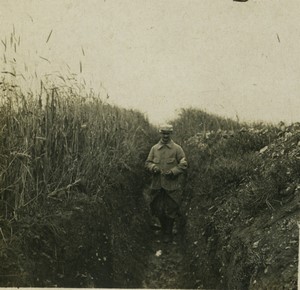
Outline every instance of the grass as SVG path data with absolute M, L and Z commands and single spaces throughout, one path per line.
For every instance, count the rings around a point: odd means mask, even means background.
M 256 232 L 263 231 L 272 227 L 272 235 L 277 237 L 277 243 L 289 243 L 291 238 L 296 243 L 294 235 L 296 228 L 295 218 L 299 179 L 299 124 L 294 124 L 289 126 L 264 124 L 242 124 L 215 116 L 199 110 L 187 109 L 173 123 L 188 158 L 189 168 L 185 192 L 185 202 L 183 212 L 186 217 L 186 245 L 187 251 L 186 262 L 190 264 L 190 270 L 194 279 L 206 287 L 228 289 L 249 289 L 251 279 L 270 279 L 265 281 L 269 285 L 280 285 L 282 280 L 290 281 L 290 287 L 294 286 L 296 274 L 295 270 L 284 276 L 279 272 L 268 278 L 262 270 L 268 259 L 274 259 L 273 255 L 276 251 L 275 243 L 269 240 L 269 235 L 260 234 L 261 239 L 268 241 L 264 248 L 253 249 L 252 246 L 258 239 Z M 273 229 L 271 216 L 276 215 L 283 216 L 293 225 L 293 229 L 285 227 L 286 221 L 278 219 L 279 228 Z M 296 270 L 295 261 L 288 258 L 296 254 L 296 247 L 291 247 L 288 254 L 282 257 L 281 264 L 291 263 Z M 288 207 L 290 214 L 285 213 Z M 200 261 L 194 257 L 201 257 Z
M 11 211 L 15 213 L 17 209 L 39 198 L 45 198 L 63 190 L 67 191 L 76 186 L 79 182 L 84 181 L 89 193 L 93 194 L 104 195 L 107 190 L 117 182 L 112 178 L 124 170 L 136 170 L 132 163 L 147 145 L 143 140 L 148 138 L 144 132 L 150 127 L 143 115 L 134 111 L 126 111 L 102 102 L 101 100 L 92 94 L 81 96 L 77 92 L 54 87 L 46 88 L 44 84 L 38 97 L 31 94 L 24 95 L 7 84 L 2 83 L 2 103 L 0 109 L 1 118 L 0 122 L 1 132 L 1 157 L 4 163 L 1 173 L 2 198 Z
M 146 178 L 143 164 L 149 149 L 149 144 L 153 142 L 154 130 L 142 114 L 133 110 L 125 110 L 106 103 L 91 92 L 83 94 L 84 90 L 71 87 L 59 87 L 54 84 L 41 83 L 41 89 L 38 96 L 31 92 L 24 93 L 17 87 L 4 80 L 1 85 L 0 126 L 0 205 L 1 211 L 0 218 L 1 226 L 0 238 L 4 243 L 0 248 L 0 255 L 8 266 L 1 270 L 10 280 L 0 279 L 0 285 L 23 286 L 54 286 L 57 281 L 63 286 L 77 285 L 71 283 L 68 277 L 75 275 L 77 271 L 89 271 L 90 275 L 96 275 L 92 270 L 100 267 L 98 259 L 93 260 L 95 267 L 90 267 L 88 262 L 79 264 L 72 260 L 71 256 L 77 257 L 76 247 L 81 243 L 86 243 L 87 255 L 92 255 L 94 246 L 89 239 L 93 234 L 88 231 L 101 230 L 108 234 L 108 242 L 100 239 L 97 243 L 105 243 L 99 246 L 106 254 L 105 258 L 111 269 L 105 278 L 101 280 L 95 278 L 99 286 L 116 285 L 118 279 L 121 286 L 137 286 L 140 273 L 133 273 L 130 281 L 124 282 L 124 268 L 130 270 L 137 255 L 144 255 L 139 243 L 146 244 L 146 234 L 147 228 L 142 226 L 146 221 L 147 212 L 143 205 L 142 189 Z M 67 256 L 56 253 L 65 247 L 65 242 L 57 242 L 57 234 L 71 243 L 75 233 L 72 229 L 55 218 L 63 212 L 74 212 L 74 227 L 84 233 L 82 239 L 77 239 L 74 246 Z M 44 282 L 46 267 L 35 268 L 35 263 L 50 265 L 56 264 L 62 259 L 65 267 L 69 268 L 68 275 L 59 274 L 63 279 L 57 276 L 60 270 L 53 265 L 51 277 Z M 86 212 L 79 221 L 75 221 L 75 214 L 83 202 L 87 203 Z M 93 212 L 95 224 L 91 223 L 89 217 L 91 213 L 89 209 L 96 204 L 100 211 Z M 21 252 L 25 258 L 20 260 L 16 268 L 9 267 Z M 127 251 L 120 250 L 134 247 L 138 249 L 133 255 L 127 256 Z M 31 246 L 37 243 L 40 250 L 33 257 Z M 29 228 L 26 235 L 21 234 L 22 224 Z M 12 271 L 18 273 L 22 279 L 16 279 L 11 276 Z M 26 268 L 27 274 L 22 276 L 20 270 Z M 36 242 L 35 236 L 43 237 Z M 16 256 L 11 256 L 11 248 Z M 121 210 L 127 213 L 120 216 Z M 39 281 L 33 280 L 38 275 Z M 40 225 L 42 219 L 44 224 Z
M 96 94 L 77 81 L 76 75 L 47 75 L 41 78 L 28 69 L 29 65 L 22 71 L 16 54 L 20 48 L 20 39 L 13 30 L 9 38 L 2 41 L 4 52 L 3 59 L 4 67 L 0 86 L 0 257 L 4 261 L 0 269 L 6 279 L 0 277 L 0 286 L 54 286 L 121 287 L 138 288 L 144 265 L 141 259 L 146 253 L 148 238 L 145 226 L 147 215 L 141 192 L 147 179 L 143 165 L 149 150 L 156 140 L 156 130 L 140 112 L 127 110 L 106 103 Z M 183 109 L 178 119 L 173 121 L 175 132 L 174 139 L 182 145 L 187 155 L 189 166 L 183 205 L 183 215 L 187 218 L 186 236 L 187 250 L 186 263 L 194 279 L 209 287 L 221 286 L 230 289 L 246 289 L 256 265 L 262 266 L 267 258 L 266 254 L 247 248 L 254 240 L 243 242 L 240 233 L 252 220 L 287 205 L 299 191 L 299 131 L 297 126 L 274 126 L 266 124 L 247 124 L 209 114 L 203 111 L 190 108 Z M 25 89 L 22 82 L 39 83 L 39 90 Z M 108 280 L 104 283 L 92 284 L 93 276 Z M 237 253 L 237 262 L 231 256 L 232 248 Z M 70 277 L 77 277 L 76 284 L 70 284 Z M 47 44 L 51 38 L 52 30 L 45 39 Z M 104 256 L 109 268 L 103 267 Z M 237 274 L 231 270 L 238 264 Z M 81 60 L 79 64 L 80 74 L 83 68 Z M 88 277 L 87 284 L 79 284 Z M 247 259 L 247 250 L 253 258 Z
M 46 286 L 61 285 L 62 287 L 91 285 L 82 283 L 87 275 L 101 277 L 103 281 L 95 278 L 96 286 L 101 287 L 118 284 L 123 287 L 137 287 L 141 272 L 131 273 L 131 280 L 126 280 L 124 275 L 128 275 L 139 256 L 145 255 L 145 248 L 140 247 L 147 244 L 147 229 L 144 225 L 147 217 L 147 212 L 143 202 L 142 190 L 146 177 L 143 165 L 150 146 L 154 143 L 156 132 L 144 115 L 134 110 L 126 110 L 109 104 L 79 82 L 74 74 L 64 75 L 60 74 L 39 76 L 31 71 L 29 65 L 18 62 L 19 39 L 13 30 L 9 41 L 5 39 L 2 43 L 4 49 L 3 60 L 5 69 L 1 72 L 0 91 L 0 238 L 0 257 L 4 260 L 1 269 L 0 286 Z M 107 272 L 103 266 L 104 257 L 109 266 Z M 75 284 L 71 284 L 70 277 L 76 277 Z M 82 254 L 88 260 L 80 263 Z M 68 268 L 68 272 L 62 273 L 61 267 Z M 51 38 L 52 30 L 47 37 L 46 44 Z M 34 83 L 39 83 L 39 89 L 34 88 Z M 33 85 L 31 90 L 24 82 Z M 79 252 L 81 248 L 86 249 L 84 254 Z M 52 268 L 47 276 L 49 264 Z M 130 252 L 132 248 L 136 249 L 134 253 Z M 103 239 L 102 234 L 106 235 L 107 239 Z

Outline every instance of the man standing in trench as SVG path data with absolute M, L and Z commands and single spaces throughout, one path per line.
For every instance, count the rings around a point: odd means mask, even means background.
M 173 129 L 172 125 L 162 125 L 159 130 L 161 137 L 160 141 L 155 145 L 151 149 L 145 164 L 148 171 L 152 173 L 151 192 L 151 196 L 152 200 L 150 206 L 152 214 L 158 218 L 161 225 L 163 236 L 163 241 L 167 243 L 172 241 L 172 232 L 174 220 L 179 214 L 179 209 L 181 201 L 181 196 L 182 192 L 179 177 L 187 168 L 187 162 L 183 149 L 171 139 Z

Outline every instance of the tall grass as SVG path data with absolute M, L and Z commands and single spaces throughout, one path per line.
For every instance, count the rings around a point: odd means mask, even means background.
M 137 170 L 133 162 L 138 160 L 140 152 L 148 145 L 143 141 L 149 138 L 145 132 L 150 126 L 147 121 L 141 113 L 117 108 L 103 102 L 92 93 L 83 96 L 74 90 L 54 87 L 47 87 L 42 83 L 39 96 L 35 96 L 31 93 L 25 95 L 16 88 L 2 82 L 1 87 L 0 127 L 1 131 L 1 157 L 2 161 L 1 176 L 1 199 L 5 206 L 6 215 L 13 213 L 15 218 L 18 208 L 28 205 L 38 199 L 55 198 L 62 196 L 70 197 L 72 189 L 78 185 L 85 186 L 85 190 L 92 195 L 103 196 L 113 186 L 117 183 L 118 177 L 124 171 L 133 171 Z
M 4 55 L 3 53 L 4 69 L 1 73 L 0 88 L 0 238 L 0 256 L 4 262 L 1 269 L 0 286 L 45 286 L 60 285 L 66 287 L 71 285 L 80 286 L 84 275 L 100 277 L 97 281 L 99 287 L 108 286 L 136 286 L 140 275 L 142 261 L 135 261 L 145 253 L 140 244 L 145 244 L 145 218 L 147 214 L 143 205 L 142 189 L 146 178 L 143 165 L 150 146 L 154 141 L 154 130 L 144 115 L 134 110 L 126 110 L 109 104 L 101 99 L 98 94 L 88 89 L 77 79 L 75 74 L 60 74 L 40 76 L 27 68 L 32 64 L 25 64 L 24 72 L 18 58 L 18 38 L 13 30 L 9 41 L 3 40 Z M 82 274 L 72 285 L 69 277 L 74 277 L 78 272 Z M 124 281 L 124 276 L 131 274 L 131 279 Z M 69 269 L 62 273 L 61 265 Z M 133 247 L 138 250 L 129 254 Z M 84 263 L 77 262 L 84 257 Z M 50 266 L 51 275 L 47 275 Z M 86 249 L 82 254 L 79 249 Z M 110 266 L 105 269 L 105 263 Z M 100 282 L 105 278 L 106 282 Z

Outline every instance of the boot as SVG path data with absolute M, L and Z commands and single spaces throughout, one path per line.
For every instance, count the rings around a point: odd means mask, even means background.
M 166 225 L 165 230 L 163 236 L 163 240 L 165 243 L 169 243 L 172 242 L 173 238 L 172 231 L 173 229 L 174 219 L 170 218 L 166 218 Z
M 165 216 L 160 216 L 159 219 L 161 227 L 161 231 L 163 234 L 166 230 L 167 223 L 166 218 Z

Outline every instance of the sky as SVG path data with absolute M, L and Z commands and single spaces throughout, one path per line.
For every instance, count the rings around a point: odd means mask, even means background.
M 110 102 L 126 108 L 132 108 L 140 110 L 155 124 L 163 123 L 177 116 L 181 108 L 194 107 L 222 116 L 244 121 L 287 122 L 300 121 L 300 39 L 299 0 L 251 0 L 242 3 L 228 0 L 60 0 L 0 0 L 0 39 L 7 44 L 13 29 L 20 38 L 17 50 L 14 55 L 20 71 L 26 69 L 41 75 L 70 72 L 85 80 L 88 87 L 93 89 Z M 0 58 L 8 57 L 10 52 L 0 43 Z M 29 86 L 34 84 L 27 80 Z

